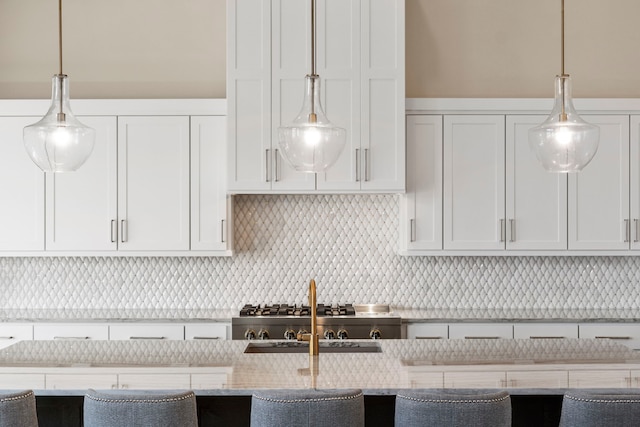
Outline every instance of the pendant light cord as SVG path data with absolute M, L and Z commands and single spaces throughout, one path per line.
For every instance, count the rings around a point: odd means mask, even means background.
M 566 107 L 565 102 L 565 79 L 569 77 L 565 72 L 565 0 L 561 0 L 561 75 L 560 86 L 561 104 L 561 108 L 560 121 L 562 122 L 567 121 Z
M 561 75 L 565 76 L 565 0 L 561 0 Z
M 58 15 L 58 23 L 59 47 L 59 74 L 62 75 L 63 73 L 63 64 L 62 47 L 63 49 L 62 42 L 62 0 L 59 0 Z
M 316 123 L 317 117 L 315 110 L 315 87 L 317 75 L 316 74 L 316 0 L 311 0 L 311 21 L 310 25 L 311 31 L 311 97 L 311 111 L 308 118 L 310 123 Z

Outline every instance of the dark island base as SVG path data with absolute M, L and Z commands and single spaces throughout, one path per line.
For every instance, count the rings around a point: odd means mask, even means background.
M 218 426 L 233 427 L 249 427 L 251 402 L 251 396 L 224 396 L 214 397 L 202 396 L 197 398 L 199 422 L 200 427 Z M 512 395 L 513 427 L 557 427 L 559 423 L 562 401 L 562 395 Z M 72 396 L 60 397 L 41 396 L 36 399 L 40 427 L 82 427 L 83 397 Z M 395 396 L 365 396 L 366 427 L 393 427 Z

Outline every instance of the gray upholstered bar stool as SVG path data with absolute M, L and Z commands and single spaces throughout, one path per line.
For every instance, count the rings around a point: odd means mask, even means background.
M 495 392 L 489 391 L 455 389 L 440 392 L 433 390 L 408 390 L 399 392 L 396 397 L 395 414 L 395 427 L 416 427 L 420 426 L 439 427 L 511 427 L 511 403 L 509 394 L 504 391 Z
M 36 403 L 34 393 L 30 390 L 7 394 L 0 394 L 0 427 L 38 427 L 38 422 L 36 410 Z
M 640 426 L 640 392 L 626 391 L 606 393 L 583 391 L 572 391 L 565 393 L 562 407 L 560 427 L 635 427 Z
M 252 397 L 251 414 L 251 427 L 293 426 L 302 427 L 308 426 L 319 427 L 353 427 L 364 426 L 364 398 L 361 390 L 327 390 L 306 389 L 302 390 L 272 390 L 261 392 L 255 392 Z
M 192 391 L 169 394 L 160 394 L 151 392 L 135 391 L 111 391 L 99 392 L 89 389 L 84 398 L 84 427 L 197 427 L 197 419 L 196 398 Z

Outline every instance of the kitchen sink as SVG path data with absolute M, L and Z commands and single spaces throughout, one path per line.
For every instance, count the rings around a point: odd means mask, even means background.
M 309 345 L 307 342 L 289 341 L 268 341 L 266 342 L 250 342 L 245 349 L 244 353 L 304 353 L 309 351 Z M 327 341 L 321 341 L 319 345 L 319 353 L 378 353 L 382 352 L 380 344 L 376 342 Z

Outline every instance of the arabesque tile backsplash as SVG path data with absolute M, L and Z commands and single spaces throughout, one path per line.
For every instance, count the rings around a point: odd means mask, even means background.
M 0 309 L 144 309 L 237 308 L 248 302 L 305 302 L 308 279 L 315 278 L 318 284 L 318 302 L 387 303 L 398 307 L 476 309 L 495 308 L 532 309 L 547 308 L 640 309 L 640 257 L 403 257 L 396 254 L 399 204 L 397 195 L 244 195 L 235 197 L 235 256 L 212 258 L 174 257 L 170 258 L 98 257 L 74 257 L 0 258 Z

